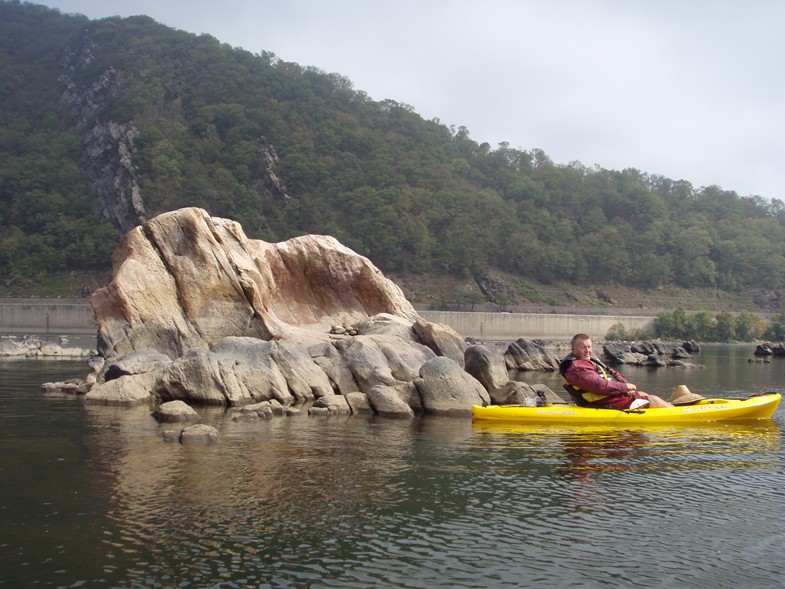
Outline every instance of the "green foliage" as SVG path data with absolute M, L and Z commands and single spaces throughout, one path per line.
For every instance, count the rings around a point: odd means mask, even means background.
M 637 329 L 627 330 L 623 323 L 616 323 L 611 326 L 606 334 L 605 339 L 609 341 L 632 341 L 649 339 L 651 334 L 644 329 Z
M 759 316 L 746 310 L 740 312 L 735 319 L 735 332 L 736 336 L 739 341 L 755 341 L 761 339 L 766 331 L 766 322 Z
M 742 311 L 734 317 L 731 313 L 723 312 L 713 316 L 709 312 L 703 311 L 688 316 L 683 310 L 679 309 L 673 312 L 665 312 L 658 314 L 655 320 L 655 335 L 663 339 L 694 339 L 699 341 L 720 342 L 726 343 L 735 341 L 748 342 L 765 338 L 776 341 L 785 341 L 785 312 L 781 313 L 768 323 L 761 317 L 749 311 Z
M 770 321 L 765 330 L 764 334 L 766 339 L 780 342 L 785 341 L 785 311 L 782 311 Z
M 65 57 L 91 56 L 69 70 L 76 93 L 91 89 L 110 70 L 121 83 L 103 97 L 87 123 L 132 122 L 139 131 L 133 156 L 148 217 L 183 206 L 201 206 L 213 214 L 238 220 L 249 236 L 274 242 L 304 233 L 332 234 L 388 272 L 470 275 L 478 267 L 494 267 L 520 277 L 524 297 L 552 304 L 558 301 L 526 290 L 526 279 L 543 283 L 606 284 L 651 288 L 671 283 L 684 288 L 746 289 L 764 283 L 771 289 L 785 288 L 785 204 L 744 196 L 712 186 L 695 190 L 691 184 L 631 169 L 620 171 L 553 162 L 542 150 L 476 144 L 465 127 L 448 128 L 437 120 L 426 121 L 409 106 L 392 100 L 372 101 L 344 77 L 280 60 L 271 53 L 254 54 L 227 46 L 212 38 L 169 29 L 146 17 L 92 21 L 29 4 L 1 1 L 0 16 L 0 276 L 28 276 L 109 264 L 109 252 L 120 237 L 100 219 L 83 166 L 85 134 L 62 99 Z M 692 330 L 732 340 L 760 330 L 756 326 L 715 318 L 690 319 L 673 314 L 660 328 L 683 337 Z M 272 170 L 286 188 L 287 198 L 268 189 L 270 163 L 265 155 L 271 145 L 279 157 Z

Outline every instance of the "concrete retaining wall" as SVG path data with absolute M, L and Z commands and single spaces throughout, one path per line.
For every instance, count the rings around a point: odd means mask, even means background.
M 627 331 L 642 329 L 653 333 L 654 317 L 650 316 L 612 315 L 578 315 L 556 314 L 504 313 L 432 311 L 419 311 L 420 315 L 429 321 L 448 325 L 465 337 L 484 339 L 513 340 L 523 337 L 530 339 L 540 338 L 544 339 L 569 340 L 575 333 L 585 333 L 596 339 L 603 339 L 613 324 L 621 323 Z
M 583 332 L 597 339 L 602 339 L 613 324 L 622 323 L 628 331 L 635 329 L 653 329 L 654 316 L 611 315 L 581 315 L 559 314 L 473 312 L 441 311 L 419 311 L 420 315 L 429 321 L 448 325 L 465 337 L 484 339 L 513 340 L 519 337 L 566 340 L 576 333 Z M 0 334 L 47 334 L 88 335 L 97 333 L 92 308 L 87 299 L 1 299 L 0 304 Z
M 97 332 L 92 308 L 87 299 L 1 299 L 0 304 L 0 334 L 43 335 L 89 335 Z

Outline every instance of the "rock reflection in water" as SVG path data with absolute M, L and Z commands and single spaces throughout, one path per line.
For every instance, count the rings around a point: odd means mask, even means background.
M 108 563 L 124 563 L 129 575 L 152 575 L 139 580 L 149 584 L 162 575 L 186 576 L 197 583 L 213 578 L 225 568 L 234 578 L 250 559 L 273 566 L 274 562 L 328 556 L 341 534 L 370 539 L 380 522 L 377 515 L 406 505 L 413 482 L 406 472 L 411 467 L 417 431 L 409 420 L 296 417 L 254 422 L 233 422 L 221 408 L 200 408 L 204 422 L 219 428 L 222 443 L 214 447 L 190 447 L 162 441 L 161 432 L 173 424 L 159 425 L 149 417 L 149 408 L 116 408 L 90 405 L 86 407 L 92 426 L 90 445 L 92 467 L 112 485 L 110 519 L 114 526 L 107 526 L 103 539 Z M 440 444 L 454 444 L 472 435 L 470 420 L 442 420 L 445 427 L 436 429 Z

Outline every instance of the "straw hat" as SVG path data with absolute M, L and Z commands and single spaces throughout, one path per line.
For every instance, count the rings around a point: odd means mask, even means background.
M 686 405 L 694 403 L 706 398 L 700 395 L 690 392 L 686 385 L 678 385 L 673 389 L 671 394 L 672 398 L 671 402 L 675 405 Z

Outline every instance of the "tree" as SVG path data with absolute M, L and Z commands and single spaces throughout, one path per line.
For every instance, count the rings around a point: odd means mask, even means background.
M 727 312 L 723 312 L 716 315 L 715 320 L 715 332 L 716 340 L 722 342 L 729 342 L 735 340 L 737 336 L 736 331 L 736 321 L 732 314 Z
M 716 318 L 706 311 L 701 311 L 689 317 L 687 321 L 687 333 L 684 337 L 701 341 L 717 341 L 717 336 L 716 332 L 717 322 Z
M 785 341 L 785 311 L 782 311 L 771 320 L 767 326 L 764 334 L 767 339 L 780 342 Z
M 742 341 L 754 341 L 760 339 L 766 331 L 766 322 L 760 316 L 749 311 L 744 310 L 739 313 L 735 320 L 735 330 L 737 338 Z

